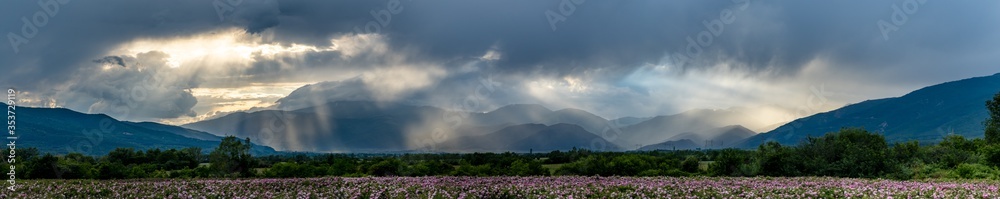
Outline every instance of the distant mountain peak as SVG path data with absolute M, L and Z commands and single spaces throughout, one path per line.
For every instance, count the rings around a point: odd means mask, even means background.
M 491 112 L 505 111 L 520 110 L 531 110 L 548 111 L 552 111 L 546 107 L 539 104 L 511 104 L 509 105 L 503 106 Z
M 738 130 L 750 132 L 754 132 L 748 128 L 745 127 L 741 125 L 731 125 L 722 127 L 723 129 L 734 130 Z
M 554 111 L 557 112 L 566 112 L 583 113 L 588 113 L 590 112 L 581 109 L 573 108 L 563 108 L 565 109 L 561 109 Z
M 667 141 L 655 144 L 640 147 L 638 150 L 646 151 L 653 150 L 690 150 L 702 148 L 703 146 L 690 139 L 680 139 L 682 140 Z

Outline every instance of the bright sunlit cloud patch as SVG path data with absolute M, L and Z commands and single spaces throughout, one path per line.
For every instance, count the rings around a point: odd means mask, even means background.
M 286 44 L 266 41 L 260 34 L 250 34 L 240 29 L 227 29 L 214 32 L 169 38 L 141 39 L 123 44 L 111 54 L 117 54 L 134 55 L 140 53 L 154 51 L 159 51 L 169 55 L 167 64 L 174 68 L 183 66 L 187 64 L 222 63 L 231 63 L 248 64 L 258 60 L 254 57 L 273 58 L 277 55 L 292 55 L 310 52 L 337 51 L 341 45 L 332 42 L 329 46 L 316 46 L 296 43 Z
M 310 55 L 332 56 L 347 60 L 357 57 L 364 59 L 370 59 L 369 55 L 387 56 L 392 54 L 381 35 L 367 34 L 334 36 L 325 44 L 312 44 L 286 43 L 274 41 L 270 32 L 250 34 L 241 29 L 224 29 L 215 31 L 165 38 L 143 38 L 123 43 L 106 54 L 135 57 L 141 54 L 153 53 L 163 56 L 163 62 L 156 66 L 173 69 L 163 76 L 176 76 L 183 79 L 197 79 L 202 84 L 209 87 L 196 87 L 186 90 L 199 100 L 197 105 L 192 108 L 198 115 L 194 117 L 186 117 L 160 120 L 166 123 L 175 124 L 192 122 L 218 116 L 219 114 L 265 108 L 274 106 L 276 101 L 302 86 L 319 81 L 327 81 L 338 78 L 328 74 L 339 74 L 349 76 L 365 76 L 380 98 L 398 98 L 397 94 L 414 87 L 426 86 L 434 81 L 428 80 L 444 75 L 444 69 L 422 66 L 418 69 L 412 69 L 407 65 L 365 68 L 344 67 L 343 63 L 327 62 L 323 72 L 302 72 L 314 68 L 306 58 Z M 281 72 L 288 72 L 284 78 L 272 79 L 263 76 Z M 114 65 L 106 65 L 98 70 L 105 71 L 114 69 Z M 391 63 L 396 64 L 404 62 L 396 55 Z M 141 68 L 150 63 L 134 63 Z
M 707 69 L 682 71 L 667 65 L 648 65 L 637 70 L 623 80 L 624 84 L 648 89 L 652 97 L 660 99 L 665 103 L 670 104 L 678 109 L 707 108 L 725 109 L 731 107 L 745 107 L 774 106 L 778 103 L 792 99 L 803 99 L 804 95 L 808 94 L 808 89 L 795 84 L 785 84 L 780 80 L 772 80 L 760 75 L 747 75 L 751 73 L 729 65 L 714 66 Z M 774 113 L 760 115 L 761 124 L 766 125 L 788 121 L 786 117 Z
M 799 77 L 789 78 L 778 78 L 765 74 L 768 72 L 757 73 L 741 68 L 736 64 L 724 64 L 693 70 L 683 70 L 667 64 L 650 64 L 640 67 L 616 82 L 609 83 L 578 76 L 567 76 L 560 78 L 536 78 L 523 84 L 526 92 L 541 103 L 553 108 L 582 108 L 612 119 L 618 116 L 645 116 L 668 115 L 696 109 L 708 109 L 738 111 L 750 114 L 741 124 L 754 130 L 766 131 L 778 124 L 785 123 L 795 119 L 838 108 L 852 99 L 832 92 L 844 89 L 820 84 L 801 84 L 804 78 L 817 79 L 829 65 L 817 58 Z M 823 103 L 814 103 L 820 98 L 824 98 Z M 823 90 L 818 95 L 814 90 Z
M 191 89 L 193 95 L 197 97 L 203 97 L 228 100 L 231 99 L 239 100 L 252 99 L 275 98 L 284 97 L 293 90 L 309 83 L 296 83 L 251 83 L 250 85 L 236 88 L 197 88 Z

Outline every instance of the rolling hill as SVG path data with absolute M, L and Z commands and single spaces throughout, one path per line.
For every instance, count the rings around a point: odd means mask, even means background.
M 751 130 L 739 125 L 733 125 L 694 132 L 684 133 L 672 137 L 663 142 L 642 147 L 638 150 L 687 150 L 701 148 L 722 148 L 740 143 L 748 138 L 757 134 Z
M 982 121 L 988 117 L 984 102 L 1000 91 L 1000 73 L 989 76 L 972 78 L 944 83 L 923 88 L 899 97 L 864 101 L 835 110 L 798 119 L 769 132 L 749 138 L 738 147 L 753 148 L 766 141 L 774 141 L 784 144 L 797 144 L 809 136 L 820 136 L 826 133 L 836 131 L 844 127 L 861 127 L 867 130 L 882 133 L 891 142 L 915 140 L 925 143 L 938 141 L 948 134 L 956 134 L 971 138 L 984 137 Z
M 156 148 L 166 149 L 173 148 L 199 147 L 208 151 L 218 146 L 221 137 L 202 132 L 179 127 L 147 122 L 138 123 L 119 121 L 104 114 L 86 114 L 62 108 L 41 108 L 17 107 L 17 147 L 34 147 L 45 153 L 64 154 L 75 152 L 90 155 L 103 155 L 116 148 L 123 147 L 142 150 Z M 275 153 L 274 149 L 256 144 L 252 149 L 253 154 L 271 154 Z
M 622 134 L 615 142 L 621 146 L 634 149 L 640 146 L 652 145 L 660 142 L 674 140 L 673 137 L 694 132 L 705 132 L 722 127 L 734 125 L 744 125 L 751 112 L 740 109 L 719 110 L 699 109 L 672 115 L 655 117 L 636 124 L 621 128 Z
M 540 105 L 534 104 L 514 104 L 501 107 L 493 111 L 482 113 L 470 113 L 466 125 L 473 126 L 507 125 L 526 124 L 536 123 L 538 124 L 553 125 L 562 123 L 578 125 L 588 132 L 597 134 L 609 128 L 610 122 L 606 119 L 583 110 L 570 108 L 553 111 Z
M 492 133 L 484 135 L 463 136 L 451 139 L 438 145 L 439 150 L 451 152 L 502 152 L 506 151 L 523 152 L 535 151 L 538 152 L 544 152 L 558 150 L 565 150 L 575 148 L 597 148 L 600 150 L 618 150 L 620 148 L 598 136 L 588 132 L 581 127 L 573 124 L 565 124 L 561 123 L 556 125 L 532 124 L 513 125 Z
M 694 150 L 702 148 L 702 145 L 698 144 L 690 139 L 680 139 L 682 140 L 668 141 L 651 145 L 643 146 L 637 150 L 643 151 L 664 150 Z
M 751 130 L 739 125 L 733 125 L 731 126 L 719 127 L 696 132 L 685 133 L 677 135 L 666 140 L 669 141 L 685 140 L 690 140 L 697 143 L 704 148 L 720 148 L 736 144 L 743 141 L 747 138 L 751 137 L 757 134 Z

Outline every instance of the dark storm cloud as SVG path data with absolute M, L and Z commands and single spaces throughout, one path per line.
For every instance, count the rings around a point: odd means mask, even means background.
M 195 115 L 191 108 L 197 101 L 186 89 L 197 86 L 199 81 L 192 79 L 179 79 L 160 72 L 169 71 L 151 67 L 164 65 L 163 59 L 151 59 L 142 64 L 150 67 L 140 71 L 127 61 L 136 57 L 126 58 L 106 53 L 123 43 L 140 38 L 147 39 L 170 38 L 235 26 L 251 29 L 255 26 L 238 17 L 254 16 L 253 20 L 255 24 L 261 23 L 260 13 L 250 13 L 253 9 L 233 13 L 232 20 L 220 21 L 210 1 L 191 0 L 173 1 L 131 1 L 125 0 L 103 1 L 40 0 L 36 1 L 7 1 L 0 4 L 0 32 L 4 39 L 0 48 L 0 84 L 31 93 L 33 98 L 52 98 L 59 102 L 57 105 L 84 112 L 105 113 L 123 119 L 135 119 L 142 120 Z M 117 65 L 118 69 L 106 70 L 102 68 L 106 64 Z M 245 0 L 245 5 L 254 5 L 259 1 Z
M 112 64 L 110 65 L 125 67 L 126 65 L 122 57 L 116 56 L 106 56 L 106 57 L 99 59 L 93 60 L 93 62 L 101 64 Z
M 6 70 L 0 77 L 0 83 L 13 84 L 26 89 L 50 87 L 66 79 L 81 67 L 93 66 L 92 60 L 105 57 L 108 51 L 120 44 L 138 38 L 166 38 L 212 30 L 229 24 L 218 20 L 210 1 L 185 0 L 181 1 L 131 1 L 125 0 L 103 1 L 64 1 L 44 25 L 36 28 L 38 33 L 24 43 L 17 42 L 17 53 L 9 39 L 9 33 L 22 35 L 22 27 L 26 26 L 21 17 L 31 18 L 39 12 L 45 12 L 38 2 L 60 2 L 56 0 L 42 0 L 40 1 L 6 1 L 0 8 L 0 30 L 5 39 L 0 50 L 0 63 Z
M 559 75 L 571 73 L 579 67 L 631 67 L 644 63 L 658 60 L 666 50 L 683 41 L 683 37 L 676 37 L 700 26 L 700 22 L 692 20 L 688 17 L 709 17 L 708 11 L 716 11 L 733 6 L 729 2 L 697 4 L 693 3 L 658 1 L 632 2 L 606 1 L 588 1 L 580 5 L 566 21 L 558 23 L 559 29 L 553 32 L 544 13 L 548 10 L 558 11 L 559 1 L 400 1 L 400 13 L 385 16 L 389 3 L 376 1 L 350 2 L 338 1 L 334 2 L 306 3 L 299 1 L 281 1 L 281 12 L 282 24 L 273 28 L 278 38 L 296 41 L 324 42 L 332 35 L 377 32 L 387 35 L 392 46 L 397 49 L 418 48 L 421 55 L 430 59 L 446 60 L 481 56 L 494 47 L 504 52 L 498 72 L 528 73 L 539 72 Z M 677 14 L 700 9 L 707 12 L 688 16 Z M 370 26 L 371 23 L 387 25 Z
M 248 32 L 266 36 L 269 41 L 330 47 L 330 38 L 378 30 L 393 51 L 414 54 L 405 62 L 440 63 L 450 71 L 463 65 L 449 62 L 477 58 L 492 50 L 499 52 L 501 58 L 487 68 L 489 72 L 509 81 L 535 77 L 585 76 L 594 80 L 590 82 L 614 85 L 641 67 L 662 64 L 681 64 L 671 60 L 687 53 L 693 42 L 702 50 L 679 68 L 687 70 L 708 68 L 721 63 L 742 67 L 752 72 L 794 76 L 813 60 L 822 59 L 837 70 L 853 72 L 877 83 L 927 84 L 997 72 L 1000 13 L 996 12 L 1000 2 L 990 1 L 883 0 L 875 1 L 669 1 L 647 0 L 628 1 L 520 0 L 494 1 L 444 0 L 436 1 L 377 1 L 363 0 L 345 1 L 271 0 L 215 1 L 193 0 L 167 1 L 74 1 L 5 1 L 0 8 L 0 31 L 5 39 L 0 50 L 0 84 L 17 86 L 23 90 L 45 91 L 101 69 L 101 64 L 129 65 L 106 54 L 122 43 L 138 39 L 167 39 L 238 27 Z M 304 59 L 277 58 L 257 61 L 243 72 L 258 81 L 290 78 L 284 74 L 336 67 L 358 69 L 390 63 L 378 56 L 343 58 L 340 52 L 308 53 Z M 176 92 L 201 83 L 195 75 L 169 83 L 176 86 L 162 93 Z M 884 34 L 878 21 L 889 21 L 898 29 Z M 553 24 L 546 12 L 556 12 L 566 19 Z M 187 110 L 179 110 L 167 115 L 148 115 L 152 117 L 167 117 L 190 114 Z M 193 102 L 183 96 L 177 103 L 183 109 Z M 623 85 L 641 94 L 650 88 Z M 24 26 L 35 27 L 37 34 L 25 34 Z M 906 17 L 905 23 L 895 24 L 893 17 Z M 449 85 L 452 77 L 445 77 L 438 85 Z M 572 13 L 565 12 L 570 4 L 574 7 Z M 11 40 L 11 34 L 25 38 Z
M 365 27 L 376 27 L 394 49 L 416 49 L 417 57 L 439 61 L 478 57 L 493 49 L 498 50 L 503 57 L 490 67 L 492 75 L 518 74 L 531 77 L 585 76 L 596 79 L 595 83 L 626 87 L 628 91 L 616 92 L 616 96 L 650 97 L 649 88 L 616 83 L 649 64 L 674 64 L 682 70 L 702 70 L 722 63 L 749 70 L 752 76 L 794 78 L 812 61 L 821 59 L 833 71 L 854 76 L 822 79 L 799 84 L 830 84 L 844 92 L 853 92 L 842 82 L 862 82 L 874 87 L 910 89 L 956 79 L 992 74 L 998 71 L 996 54 L 1000 51 L 995 45 L 984 45 L 999 42 L 1000 16 L 994 10 L 1000 2 L 951 2 L 906 0 L 809 2 L 739 1 L 585 1 L 553 29 L 545 14 L 547 10 L 558 12 L 564 1 L 405 1 L 400 1 L 401 13 L 385 14 L 392 1 L 328 2 L 281 1 L 281 24 L 272 28 L 277 39 L 300 42 L 326 43 L 331 35 L 352 34 L 369 31 Z M 592 98 L 593 104 L 624 104 L 653 103 L 657 100 L 632 100 L 607 98 Z M 516 90 L 504 95 L 512 98 L 498 103 L 533 103 L 531 96 Z M 691 56 L 687 51 L 692 44 L 701 46 L 702 52 L 682 65 L 674 60 L 679 55 Z M 440 81 L 437 88 L 461 82 L 449 77 Z M 892 23 L 897 29 L 885 30 L 877 24 L 881 21 Z M 531 79 L 501 78 L 508 85 Z M 847 101 L 886 96 L 884 89 L 875 96 L 865 96 Z M 437 89 L 426 93 L 447 93 L 453 89 Z M 900 17 L 906 17 L 905 23 L 896 23 Z M 668 111 L 681 111 L 686 108 L 673 108 Z
M 375 30 L 387 36 L 393 47 L 398 49 L 413 48 L 429 59 L 449 60 L 458 57 L 477 57 L 492 48 L 498 48 L 504 53 L 497 72 L 569 75 L 596 68 L 610 69 L 612 77 L 623 75 L 646 63 L 659 63 L 665 54 L 688 55 L 689 37 L 697 43 L 701 34 L 719 30 L 703 48 L 703 52 L 686 63 L 684 68 L 702 68 L 725 62 L 731 62 L 754 71 L 770 70 L 785 75 L 794 74 L 810 61 L 820 57 L 829 59 L 836 65 L 850 69 L 909 67 L 927 68 L 942 67 L 954 61 L 942 59 L 929 62 L 914 56 L 917 51 L 934 51 L 939 58 L 955 57 L 972 58 L 984 56 L 983 51 L 995 51 L 995 47 L 981 44 L 985 41 L 997 41 L 997 2 L 949 2 L 905 0 L 800 2 L 740 1 L 584 1 L 553 30 L 544 12 L 553 11 L 558 12 L 564 1 L 539 1 L 525 0 L 503 1 L 410 1 L 402 0 L 399 14 L 385 14 L 390 1 L 280 1 L 280 24 L 274 27 L 277 38 L 293 41 L 311 41 L 324 44 L 331 35 L 350 34 Z M 881 20 L 892 22 L 893 6 L 915 8 L 915 13 L 903 13 L 908 20 L 888 33 L 890 40 L 885 40 L 877 22 Z M 724 18 L 723 13 L 732 13 L 731 22 L 715 27 L 716 22 Z M 963 72 L 984 67 L 984 63 L 972 63 Z M 381 23 L 377 28 L 366 29 L 368 23 Z
M 167 118 L 175 118 L 183 116 L 193 117 L 197 114 L 190 109 L 199 101 L 185 89 L 197 87 L 201 81 L 196 78 L 183 79 L 178 77 L 195 77 L 190 75 L 175 75 L 170 73 L 165 61 L 166 55 L 159 52 L 139 53 L 137 57 L 127 56 L 110 56 L 103 60 L 113 60 L 115 65 L 110 65 L 106 69 L 96 70 L 82 70 L 71 80 L 75 83 L 70 85 L 67 92 L 59 92 L 52 95 L 62 102 L 61 106 L 75 110 L 97 113 L 104 113 L 121 119 L 138 120 L 145 120 Z
M 759 13 L 755 22 L 737 24 L 747 30 L 748 34 L 733 34 L 728 37 L 744 45 L 729 45 L 723 42 L 719 49 L 723 56 L 754 65 L 766 65 L 768 62 L 756 62 L 752 60 L 770 56 L 779 62 L 774 67 L 800 68 L 804 63 L 818 56 L 826 56 L 840 67 L 852 67 L 856 69 L 877 68 L 946 68 L 963 67 L 967 70 L 988 67 L 989 63 L 980 63 L 976 66 L 954 66 L 957 60 L 980 57 L 991 53 L 983 53 L 997 50 L 996 46 L 982 44 L 1000 41 L 996 34 L 1000 28 L 995 25 L 1000 17 L 997 13 L 991 11 L 999 5 L 995 2 L 953 2 L 908 0 L 902 1 L 835 1 L 813 2 L 761 2 L 758 6 L 766 8 L 770 13 Z M 892 17 L 906 17 L 895 31 L 888 29 L 884 38 L 882 29 L 877 25 L 879 21 L 893 22 Z M 901 9 L 907 5 L 915 5 L 912 13 L 900 12 L 893 7 Z M 920 55 L 927 51 L 934 52 L 935 60 L 927 60 Z M 924 74 L 930 76 L 942 74 Z
M 692 67 L 711 65 L 721 61 L 733 61 L 756 69 L 773 68 L 793 72 L 817 56 L 828 56 L 845 65 L 868 67 L 905 62 L 911 50 L 928 49 L 949 57 L 974 55 L 995 47 L 980 44 L 985 41 L 996 41 L 996 2 L 930 2 L 920 4 L 918 11 L 885 42 L 876 22 L 890 19 L 893 5 L 903 6 L 907 1 L 777 2 L 761 1 L 584 1 L 553 30 L 545 11 L 559 12 L 565 1 L 471 1 L 457 0 L 435 1 L 399 1 L 399 14 L 383 15 L 392 1 L 247 1 L 232 6 L 224 1 L 171 1 L 167 2 L 109 1 L 96 2 L 72 1 L 60 5 L 57 11 L 29 42 L 20 45 L 18 54 L 10 48 L 3 48 L 4 66 L 24 66 L 4 77 L 11 82 L 46 77 L 41 80 L 65 78 L 66 72 L 50 74 L 41 71 L 65 71 L 81 61 L 104 57 L 101 53 L 121 42 L 136 38 L 162 38 L 211 30 L 234 23 L 253 33 L 272 28 L 278 40 L 328 45 L 330 36 L 368 31 L 367 24 L 384 22 L 378 32 L 386 35 L 394 48 L 414 48 L 430 59 L 446 60 L 480 56 L 492 48 L 499 48 L 503 54 L 499 72 L 540 73 L 559 75 L 571 74 L 591 68 L 609 68 L 617 75 L 625 74 L 644 63 L 656 63 L 667 54 L 685 54 L 689 36 L 697 41 L 699 33 L 710 30 L 704 25 L 720 18 L 720 12 L 732 11 L 734 21 L 724 26 L 722 32 L 690 63 Z M 45 11 L 34 1 L 16 1 L 4 6 L 3 31 L 19 33 L 23 24 L 21 19 Z M 231 9 L 217 7 L 217 2 L 228 5 Z
M 828 55 L 844 63 L 870 66 L 897 62 L 908 55 L 907 51 L 920 48 L 958 55 L 993 50 L 993 46 L 979 45 L 985 41 L 996 41 L 996 2 L 923 2 L 908 22 L 890 34 L 892 39 L 884 42 L 876 21 L 891 19 L 893 5 L 902 6 L 907 1 L 845 1 L 821 2 L 713 1 L 584 1 L 552 31 L 545 11 L 559 12 L 561 1 L 516 0 L 512 1 L 399 1 L 400 13 L 385 17 L 388 1 L 246 1 L 222 13 L 252 33 L 271 28 L 279 39 L 324 45 L 332 35 L 355 33 L 355 27 L 366 33 L 366 24 L 386 19 L 387 25 L 379 28 L 395 48 L 415 48 L 428 57 L 442 60 L 480 56 L 492 47 L 499 47 L 505 55 L 499 65 L 511 71 L 539 71 L 557 74 L 571 73 L 581 67 L 621 67 L 626 71 L 643 63 L 658 62 L 665 53 L 683 53 L 690 37 L 697 39 L 699 33 L 708 30 L 703 23 L 719 19 L 720 11 L 733 10 L 734 18 L 697 59 L 710 63 L 717 60 L 736 61 L 756 68 L 779 67 L 794 70 L 819 55 Z M 168 37 L 215 29 L 228 24 L 217 19 L 217 7 L 206 1 L 139 2 L 135 1 L 66 1 L 29 42 L 19 45 L 19 53 L 4 47 L 4 66 L 25 66 L 17 72 L 26 74 L 4 78 L 14 80 L 19 76 L 34 77 L 58 67 L 73 67 L 81 60 L 93 60 L 114 45 L 130 39 Z M 4 6 L 3 30 L 19 34 L 22 24 L 21 17 L 31 18 L 36 12 L 45 12 L 35 1 L 13 1 Z

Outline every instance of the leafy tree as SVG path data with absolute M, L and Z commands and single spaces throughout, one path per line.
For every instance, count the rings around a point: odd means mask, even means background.
M 743 173 L 744 170 L 740 168 L 744 165 L 750 163 L 751 158 L 747 151 L 736 149 L 729 148 L 718 151 L 718 153 L 714 159 L 715 162 L 709 166 L 709 171 L 716 175 L 727 176 L 742 176 L 749 175 L 749 173 Z
M 418 163 L 414 165 L 410 168 L 410 176 L 432 176 L 437 175 L 448 174 L 453 168 L 453 167 L 442 162 L 437 160 L 426 160 Z
M 94 166 L 96 162 L 93 157 L 87 156 L 77 153 L 71 153 L 66 155 L 58 161 L 57 172 L 61 172 L 61 176 L 57 176 L 66 179 L 90 179 L 95 178 Z
M 125 176 L 130 179 L 141 178 L 146 178 L 148 175 L 147 171 L 144 169 L 144 166 L 140 166 L 137 165 L 133 166 L 129 166 L 126 172 Z M 150 166 L 145 166 L 148 167 Z
M 202 162 L 203 155 L 202 154 L 202 149 L 198 147 L 193 147 L 189 148 L 186 148 L 181 151 L 182 157 L 188 158 L 190 161 L 187 166 L 189 168 L 194 168 L 198 166 L 200 162 Z
M 107 161 L 120 163 L 123 165 L 128 165 L 145 162 L 140 157 L 139 152 L 136 152 L 135 149 L 129 148 L 117 148 L 108 153 L 110 154 L 104 157 Z
M 988 179 L 992 177 L 1000 176 L 1000 172 L 997 171 L 987 166 L 979 164 L 962 164 L 955 167 L 954 173 L 960 177 L 966 179 Z
M 411 165 L 409 174 L 412 176 L 428 176 L 432 175 L 432 170 L 427 164 L 421 163 L 419 163 L 415 165 Z
M 609 168 L 611 173 L 604 173 L 607 174 L 614 175 L 633 176 L 645 170 L 651 169 L 652 167 L 648 156 L 644 156 L 632 154 L 626 154 L 628 155 L 623 155 L 612 158 L 611 162 L 607 164 L 606 168 Z
M 984 122 L 985 128 L 985 138 L 988 144 L 1000 144 L 1000 92 L 994 95 L 993 99 L 986 101 L 986 107 L 989 113 L 989 118 Z
M 25 173 L 26 173 L 27 178 L 42 179 L 53 179 L 60 178 L 62 173 L 65 171 L 65 167 L 60 167 L 58 163 L 59 158 L 51 154 L 47 153 L 39 158 L 28 161 L 26 161 L 25 165 L 27 168 Z
M 986 146 L 981 149 L 981 153 L 983 157 L 982 161 L 987 165 L 1000 167 L 1000 145 L 996 144 L 992 145 Z
M 222 140 L 218 148 L 210 153 L 209 157 L 212 169 L 227 176 L 234 174 L 245 177 L 249 176 L 253 176 L 252 169 L 253 158 L 249 152 L 252 145 L 247 137 L 244 142 L 239 141 L 239 139 L 234 136 L 228 136 Z
M 933 163 L 943 168 L 952 168 L 960 164 L 968 162 L 972 160 L 973 153 L 967 151 L 961 150 L 939 145 L 935 146 L 932 146 L 922 149 L 923 158 L 923 162 Z
M 475 166 L 467 162 L 463 161 L 450 175 L 457 176 L 491 176 L 490 169 L 491 171 L 491 164 L 477 165 Z
M 891 153 L 891 159 L 898 161 L 900 163 L 906 163 L 910 162 L 918 157 L 920 153 L 920 149 L 919 142 L 915 141 L 909 142 L 903 142 L 894 144 L 892 148 L 890 149 Z
M 199 158 L 201 155 L 201 149 L 196 147 L 187 148 L 180 150 L 173 149 L 167 150 L 162 153 L 156 158 L 158 164 L 160 164 L 159 168 L 169 170 L 189 169 L 197 167 L 199 163 Z
M 535 161 L 527 160 L 516 160 L 511 166 L 509 174 L 515 176 L 541 176 L 548 175 L 549 171 L 546 169 L 539 163 Z
M 944 138 L 938 145 L 942 147 L 959 150 L 971 152 L 975 152 L 978 148 L 976 143 L 972 140 L 969 140 L 960 135 L 949 135 Z
M 273 165 L 265 172 L 265 177 L 278 177 L 282 178 L 299 177 L 314 177 L 322 175 L 321 173 L 318 173 L 316 168 L 310 165 L 306 164 L 300 164 L 292 162 L 281 162 Z
M 888 154 L 888 147 L 883 135 L 872 133 L 860 128 L 845 128 L 837 132 L 830 133 L 818 138 L 810 137 L 806 143 L 801 144 L 798 148 L 801 152 L 804 170 L 807 171 L 806 175 L 812 175 L 846 177 L 877 177 L 889 170 L 891 166 L 891 162 L 886 161 Z
M 127 168 L 119 162 L 103 162 L 98 165 L 98 179 L 123 179 L 127 177 L 128 173 L 126 170 Z
M 393 158 L 387 158 L 375 164 L 371 165 L 368 169 L 368 174 L 378 176 L 397 176 L 402 175 L 401 168 L 403 164 L 399 159 Z
M 797 176 L 801 174 L 798 167 L 799 163 L 797 156 L 793 148 L 782 146 L 780 143 L 771 141 L 763 144 L 758 147 L 757 154 L 757 164 L 760 166 L 761 174 L 771 176 Z
M 697 173 L 699 170 L 699 166 L 700 162 L 698 158 L 694 156 L 690 156 L 684 160 L 681 164 L 681 170 L 685 172 L 692 173 Z
M 329 173 L 332 175 L 341 176 L 347 174 L 358 173 L 358 168 L 357 161 L 352 158 L 343 158 L 335 160 L 331 166 Z

